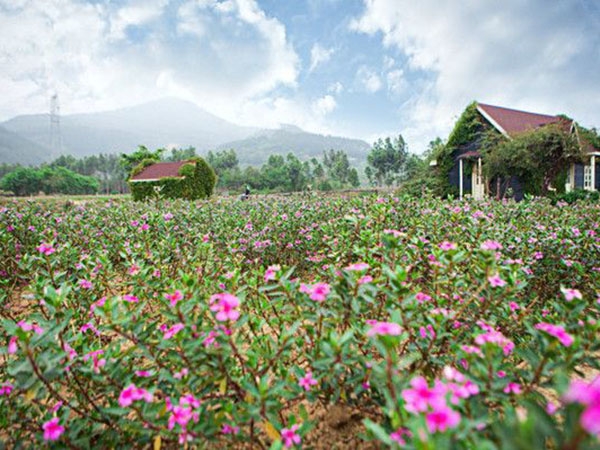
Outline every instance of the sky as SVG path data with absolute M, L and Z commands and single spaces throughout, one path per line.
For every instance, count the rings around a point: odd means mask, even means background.
M 165 97 L 178 97 L 194 102 L 205 110 L 237 124 L 264 127 L 293 124 L 308 131 L 359 138 L 372 142 L 379 137 L 403 135 L 413 153 L 422 153 L 436 136 L 446 139 L 460 113 L 472 101 L 549 114 L 565 113 L 587 127 L 600 127 L 600 0 L 134 0 L 0 0 L 0 121 L 21 114 L 49 112 L 51 94 L 57 93 L 62 114 L 93 112 L 130 106 Z

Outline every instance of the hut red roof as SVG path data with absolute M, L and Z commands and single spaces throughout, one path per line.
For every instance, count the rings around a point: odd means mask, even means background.
M 477 107 L 481 114 L 494 126 L 505 135 L 512 136 L 526 131 L 530 131 L 549 124 L 562 122 L 564 119 L 558 116 L 547 115 L 528 112 L 501 107 L 478 103 Z
M 130 178 L 131 181 L 149 181 L 156 180 L 167 177 L 180 177 L 179 170 L 188 161 L 181 161 L 177 162 L 159 162 L 146 167 L 139 173 Z

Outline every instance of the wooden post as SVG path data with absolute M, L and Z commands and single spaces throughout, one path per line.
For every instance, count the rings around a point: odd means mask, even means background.
M 462 200 L 463 198 L 463 160 L 461 159 L 459 159 L 459 199 Z

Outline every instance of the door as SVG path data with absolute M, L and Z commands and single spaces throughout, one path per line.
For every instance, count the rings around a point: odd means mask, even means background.
M 478 200 L 483 199 L 485 195 L 485 188 L 483 176 L 482 171 L 482 165 L 481 158 L 477 158 L 477 163 L 473 165 L 472 176 L 472 197 Z

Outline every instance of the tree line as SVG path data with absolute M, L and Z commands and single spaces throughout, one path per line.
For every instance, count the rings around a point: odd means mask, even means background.
M 253 166 L 241 167 L 236 151 L 232 149 L 208 152 L 204 157 L 218 176 L 217 188 L 221 191 L 242 191 L 247 185 L 255 192 L 288 192 L 308 190 L 330 191 L 358 187 L 362 184 L 377 186 L 390 186 L 405 183 L 415 172 L 415 168 L 423 162 L 418 156 L 408 153 L 404 139 L 400 135 L 395 138 L 380 139 L 374 143 L 367 157 L 367 162 L 362 183 L 358 168 L 353 166 L 345 151 L 333 149 L 325 151 L 320 159 L 315 157 L 302 162 L 294 153 L 270 155 L 265 163 L 258 167 Z M 194 147 L 168 150 L 162 149 L 151 150 L 144 146 L 139 146 L 133 153 L 103 154 L 79 158 L 69 155 L 60 156 L 51 162 L 37 167 L 26 167 L 18 165 L 0 164 L 0 191 L 20 196 L 42 193 L 49 194 L 115 194 L 128 192 L 127 179 L 132 170 L 143 161 L 182 161 L 198 156 Z

